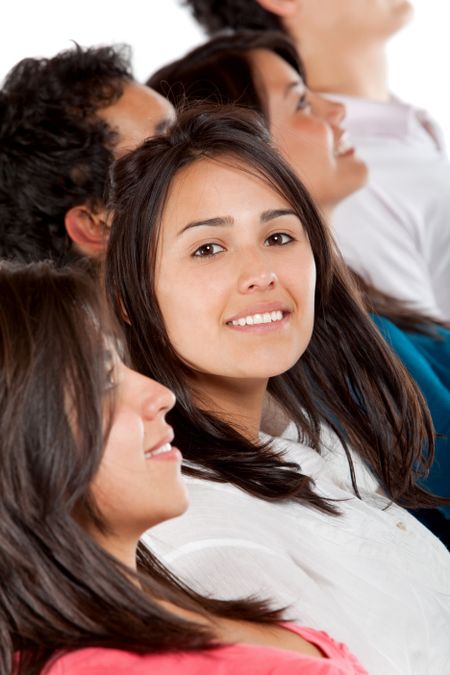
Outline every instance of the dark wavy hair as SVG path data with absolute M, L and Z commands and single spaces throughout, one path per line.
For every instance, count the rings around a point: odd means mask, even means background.
M 124 328 L 133 364 L 140 371 L 169 386 L 177 395 L 177 403 L 169 418 L 186 457 L 198 466 L 185 469 L 190 473 L 213 480 L 230 482 L 253 495 L 266 500 L 297 500 L 328 512 L 336 512 L 336 507 L 316 494 L 311 480 L 299 471 L 297 465 L 284 462 L 269 446 L 262 447 L 244 438 L 232 425 L 196 406 L 189 385 L 189 370 L 170 343 L 155 292 L 155 262 L 161 217 L 173 179 L 184 168 L 204 158 L 224 159 L 259 175 L 284 197 L 304 225 L 310 240 L 317 270 L 316 315 L 312 339 L 300 360 L 286 373 L 270 379 L 268 391 L 296 424 L 302 437 L 320 453 L 320 428 L 327 423 L 342 441 L 348 457 L 355 493 L 358 494 L 349 447 L 353 448 L 368 464 L 380 481 L 390 498 L 406 506 L 419 505 L 430 506 L 442 502 L 416 485 L 417 473 L 425 473 L 432 460 L 434 439 L 432 423 L 421 394 L 379 335 L 354 293 L 345 267 L 334 249 L 329 233 L 306 190 L 287 164 L 270 145 L 265 125 L 251 111 L 220 107 L 190 109 L 181 114 L 173 129 L 161 138 L 147 141 L 139 148 L 116 163 L 113 172 L 111 205 L 114 217 L 107 256 L 107 285 L 110 299 Z
M 187 53 L 185 56 L 166 65 L 157 71 L 147 80 L 146 84 L 165 96 L 178 110 L 203 102 L 225 105 L 235 104 L 256 111 L 262 115 L 269 129 L 270 119 L 265 92 L 258 89 L 255 83 L 255 76 L 249 60 L 249 52 L 256 49 L 265 49 L 276 54 L 292 67 L 307 85 L 307 75 L 302 61 L 295 46 L 287 36 L 279 32 L 242 30 L 236 33 L 219 35 Z M 350 271 L 368 310 L 388 318 L 403 330 L 428 334 L 439 341 L 439 335 L 434 326 L 449 326 L 416 310 L 405 303 L 382 292 L 371 285 L 355 272 Z
M 289 64 L 306 83 L 306 74 L 303 64 L 293 43 L 280 32 L 239 31 L 239 33 L 219 35 L 189 52 L 184 56 L 162 67 L 147 79 L 146 84 L 168 98 L 177 109 L 200 102 L 208 102 L 218 104 L 236 104 L 262 113 L 265 119 L 269 119 L 268 109 L 265 99 L 255 86 L 254 77 L 247 53 L 256 49 L 265 49 L 273 52 Z
M 242 29 L 265 30 L 283 30 L 282 22 L 277 15 L 264 9 L 256 0 L 184 0 L 184 4 L 190 8 L 194 17 L 209 34 L 225 29 L 238 30 Z
M 143 546 L 138 549 L 138 584 L 132 583 L 133 573 L 106 552 L 80 526 L 84 514 L 102 528 L 102 517 L 91 497 L 89 490 L 102 458 L 105 439 L 114 410 L 114 399 L 103 413 L 109 365 L 105 361 L 105 332 L 112 336 L 113 327 L 101 307 L 95 286 L 83 268 L 57 269 L 48 262 L 25 265 L 3 261 L 0 267 L 0 674 L 37 675 L 48 661 L 65 651 L 94 646 L 121 649 L 142 653 L 198 649 L 215 646 L 213 631 L 168 612 L 157 600 L 164 599 L 208 617 L 208 613 L 247 620 L 272 621 L 280 617 L 261 600 L 223 602 L 202 598 L 183 586 Z
M 132 79 L 129 50 L 126 46 L 90 48 L 84 49 L 76 44 L 72 49 L 64 51 L 49 59 L 26 58 L 18 63 L 7 75 L 0 94 L 0 256 L 27 261 L 47 259 L 64 260 L 67 254 L 74 255 L 64 224 L 64 216 L 71 207 L 86 203 L 94 210 L 102 205 L 109 167 L 113 160 L 113 149 L 117 139 L 112 129 L 96 115 L 97 110 L 112 104 L 122 96 L 124 83 Z

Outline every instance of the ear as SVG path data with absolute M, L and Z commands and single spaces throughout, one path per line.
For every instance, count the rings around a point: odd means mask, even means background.
M 94 213 L 86 204 L 73 207 L 66 212 L 65 217 L 65 227 L 68 235 L 76 247 L 83 255 L 96 258 L 101 256 L 104 252 L 106 248 L 108 233 L 106 212 L 102 210 Z
M 299 0 L 256 0 L 259 5 L 268 12 L 276 15 L 281 18 L 286 18 L 292 16 L 295 12 L 299 3 Z

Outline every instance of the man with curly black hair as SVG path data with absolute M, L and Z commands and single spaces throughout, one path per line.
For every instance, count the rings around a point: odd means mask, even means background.
M 60 263 L 82 256 L 98 258 L 103 254 L 106 242 L 105 190 L 110 166 L 115 158 L 164 128 L 173 118 L 173 108 L 169 102 L 151 89 L 137 83 L 131 73 L 129 50 L 126 46 L 85 48 L 77 45 L 49 59 L 27 58 L 18 63 L 7 76 L 0 94 L 0 257 L 30 261 L 50 258 Z

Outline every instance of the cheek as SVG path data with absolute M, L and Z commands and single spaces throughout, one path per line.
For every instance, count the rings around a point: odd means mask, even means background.
M 318 123 L 312 119 L 307 122 L 303 119 L 295 125 L 293 133 L 285 137 L 283 144 L 279 146 L 284 156 L 290 163 L 300 178 L 313 193 L 313 197 L 317 198 L 315 192 L 320 192 L 320 187 L 326 177 L 335 171 L 335 161 L 333 147 L 333 136 L 328 126 Z
M 292 294 L 295 296 L 300 312 L 300 319 L 313 319 L 316 281 L 316 268 L 314 258 L 311 250 L 308 245 L 308 249 L 303 252 L 301 257 L 295 260 L 295 264 L 291 265 L 289 275 L 285 278 L 285 282 L 291 289 Z
M 184 273 L 181 268 L 176 276 L 160 274 L 163 281 L 159 283 L 156 290 L 157 298 L 170 342 L 181 358 L 191 363 L 196 363 L 198 356 L 198 351 L 204 349 L 203 345 L 207 343 L 215 324 L 215 319 L 220 312 L 216 298 L 216 292 L 210 278 L 203 279 L 204 275 Z M 211 272 L 208 277 L 214 277 Z
M 130 447 L 130 442 L 137 444 L 143 441 L 144 433 L 144 429 L 143 422 L 140 416 L 130 409 L 119 410 L 115 414 L 105 448 L 104 455 L 104 462 L 109 463 L 126 462 L 128 457 L 126 449 Z

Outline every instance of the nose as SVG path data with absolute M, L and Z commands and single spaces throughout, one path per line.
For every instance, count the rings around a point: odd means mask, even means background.
M 276 273 L 267 269 L 260 268 L 253 271 L 245 270 L 239 281 L 239 291 L 244 294 L 263 291 L 269 290 L 274 288 L 278 279 Z
M 146 377 L 142 376 L 145 381 L 143 393 L 143 412 L 145 417 L 150 420 L 162 414 L 165 415 L 175 404 L 176 398 L 172 391 L 154 380 Z
M 320 95 L 316 94 L 312 94 L 312 106 L 314 115 L 325 121 L 332 126 L 337 127 L 341 125 L 346 115 L 346 110 L 345 105 L 337 101 L 327 99 Z

